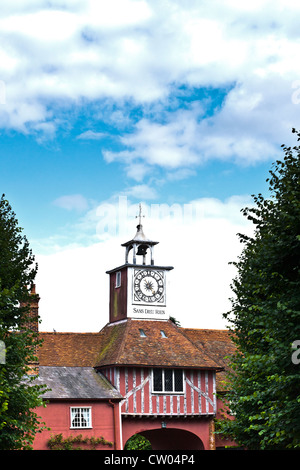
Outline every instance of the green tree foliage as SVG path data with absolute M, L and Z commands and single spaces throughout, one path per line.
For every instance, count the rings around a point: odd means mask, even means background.
M 129 439 L 128 440 L 125 445 L 124 450 L 151 450 L 152 448 L 150 441 L 143 436 L 139 434 L 135 434 Z
M 300 339 L 300 278 L 299 274 L 300 246 L 300 146 L 291 148 L 283 145 L 284 159 L 274 162 L 269 179 L 270 197 L 265 199 L 261 194 L 254 196 L 254 207 L 244 209 L 243 213 L 255 226 L 254 237 L 239 235 L 241 242 L 245 245 L 236 265 L 238 274 L 233 281 L 232 290 L 235 295 L 232 300 L 232 311 L 223 315 L 229 322 L 237 350 L 231 361 L 232 371 L 229 375 L 228 392 L 226 396 L 226 403 L 235 419 L 217 423 L 221 432 L 249 449 L 287 449 L 300 447 L 300 364 L 292 360 L 294 342 Z M 296 133 L 300 141 L 300 133 Z
M 22 231 L 8 201 L 3 194 L 0 200 L 0 336 L 1 344 L 5 344 L 5 361 L 1 360 L 0 369 L 0 449 L 26 449 L 31 447 L 35 434 L 40 428 L 39 418 L 33 410 L 43 402 L 40 397 L 43 387 L 34 385 L 34 376 L 26 376 L 29 371 L 28 363 L 36 360 L 35 354 L 37 345 L 39 344 L 38 333 L 28 328 L 29 314 L 30 288 L 36 275 L 37 267 L 34 263 L 34 259 L 27 240 Z

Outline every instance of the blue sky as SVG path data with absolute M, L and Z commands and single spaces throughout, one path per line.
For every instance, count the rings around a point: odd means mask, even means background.
M 235 236 L 238 231 L 251 233 L 252 227 L 240 216 L 240 209 L 251 202 L 250 194 L 267 193 L 266 179 L 272 162 L 282 156 L 281 144 L 295 144 L 291 129 L 299 126 L 300 93 L 298 3 L 294 1 L 222 1 L 97 0 L 32 0 L 25 2 L 12 0 L 0 10 L 0 187 L 11 203 L 35 253 L 39 266 L 37 289 L 41 296 L 40 311 L 43 330 L 72 331 L 98 331 L 107 321 L 107 270 L 123 262 L 124 255 L 120 244 L 135 233 L 137 206 L 142 201 L 145 214 L 144 226 L 148 236 L 160 240 L 156 260 L 175 267 L 170 284 L 170 301 L 174 314 L 185 327 L 224 328 L 222 313 L 229 308 L 230 282 L 235 272 L 227 263 L 236 259 L 242 249 Z

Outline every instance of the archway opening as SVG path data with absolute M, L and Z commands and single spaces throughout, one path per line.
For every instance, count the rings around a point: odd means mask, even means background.
M 204 446 L 202 440 L 198 436 L 193 433 L 189 431 L 184 430 L 175 428 L 171 428 L 163 429 L 159 428 L 157 429 L 149 430 L 140 432 L 139 434 L 147 439 L 151 444 L 153 450 L 204 450 Z

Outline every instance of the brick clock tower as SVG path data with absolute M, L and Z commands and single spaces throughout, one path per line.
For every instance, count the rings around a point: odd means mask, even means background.
M 141 206 L 140 204 L 139 217 L 139 221 L 135 237 L 131 240 L 123 244 L 126 250 L 125 257 L 125 264 L 106 272 L 110 277 L 109 321 L 111 323 L 128 318 L 151 319 L 168 319 L 166 296 L 167 285 L 166 280 L 168 271 L 174 268 L 170 266 L 159 266 L 154 264 L 154 247 L 158 242 L 150 240 L 145 236 L 141 222 Z M 129 262 L 129 258 L 132 254 L 132 262 Z

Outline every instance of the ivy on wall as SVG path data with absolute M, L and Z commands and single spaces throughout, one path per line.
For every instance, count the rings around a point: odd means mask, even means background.
M 81 434 L 74 436 L 71 435 L 65 438 L 63 437 L 62 433 L 56 435 L 52 435 L 50 439 L 48 440 L 47 444 L 50 450 L 95 450 L 98 445 L 102 445 L 112 447 L 114 442 L 107 441 L 103 436 L 99 437 L 93 437 L 95 436 L 87 437 L 88 436 L 83 437 Z

